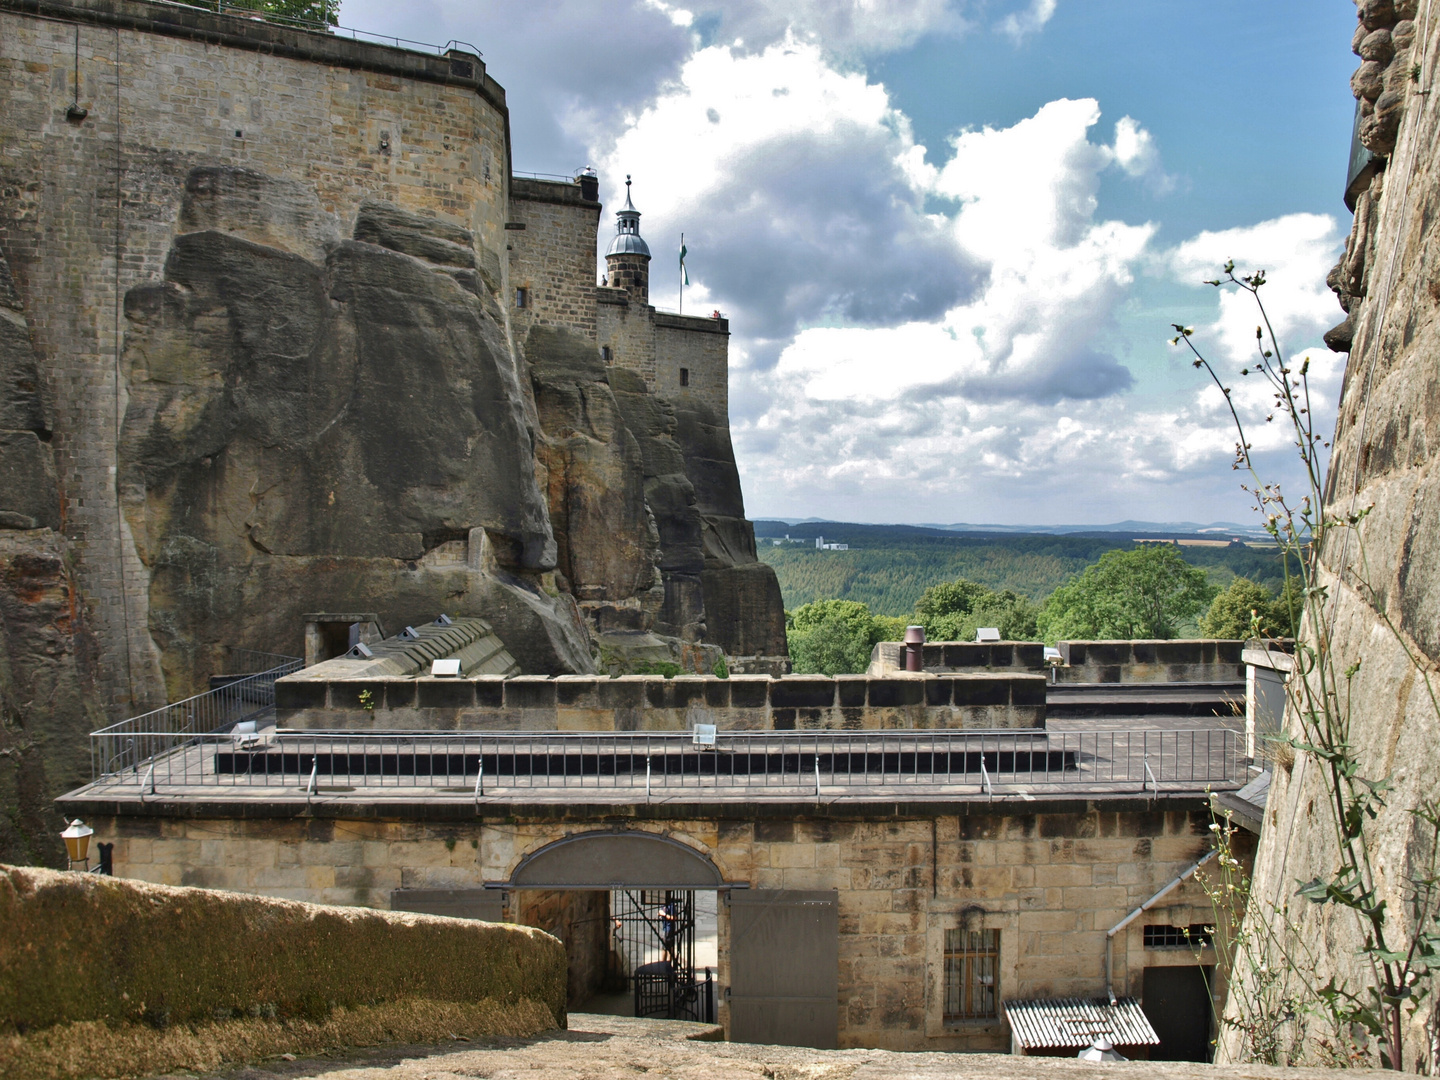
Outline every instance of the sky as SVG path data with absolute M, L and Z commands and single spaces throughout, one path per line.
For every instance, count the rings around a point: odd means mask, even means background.
M 1298 485 L 1296 455 L 1258 380 L 1237 374 L 1253 358 L 1256 311 L 1246 297 L 1204 285 L 1227 259 L 1269 275 L 1262 294 L 1285 356 L 1309 358 L 1316 429 L 1330 432 L 1345 359 L 1324 349 L 1320 335 L 1344 316 L 1324 284 L 1351 224 L 1341 198 L 1353 113 L 1353 0 L 1205 0 L 740 0 L 721 4 L 675 0 L 410 0 L 342 0 L 342 24 L 423 41 L 473 43 L 508 94 L 515 170 L 569 175 L 589 164 L 601 174 L 602 252 L 629 173 L 653 260 L 651 303 L 676 308 L 680 233 L 689 248 L 686 311 L 721 310 L 730 320 L 731 426 L 749 517 L 822 517 L 840 521 L 1029 524 L 1253 520 L 1252 506 L 1231 466 L 1236 437 L 1222 396 L 1169 340 L 1182 322 L 1233 390 L 1264 478 Z

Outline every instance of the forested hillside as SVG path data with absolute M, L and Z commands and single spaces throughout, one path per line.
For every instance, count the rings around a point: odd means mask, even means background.
M 1010 590 L 1040 601 L 1107 551 L 1135 547 L 1134 536 L 1118 534 L 991 534 L 959 533 L 914 526 L 881 526 L 832 523 L 793 525 L 772 521 L 756 522 L 760 558 L 776 568 L 787 611 L 820 599 L 843 599 L 865 603 L 875 615 L 908 616 L 927 587 L 962 577 L 997 590 Z M 1179 550 L 1187 562 L 1205 569 L 1213 584 L 1225 588 L 1236 575 L 1246 577 L 1278 592 L 1283 582 L 1283 568 L 1277 554 L 1261 547 L 1235 546 L 1182 546 Z M 822 551 L 814 548 L 814 537 L 822 535 L 826 542 L 849 543 L 849 551 Z M 773 547 L 772 539 L 788 535 L 797 542 Z

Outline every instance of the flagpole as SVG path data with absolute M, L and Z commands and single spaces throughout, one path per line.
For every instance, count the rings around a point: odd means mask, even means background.
M 682 231 L 681 238 L 681 249 L 682 253 L 680 271 L 679 299 L 678 314 L 683 314 L 683 293 L 685 272 L 684 267 L 683 254 L 685 246 L 684 243 L 684 235 Z

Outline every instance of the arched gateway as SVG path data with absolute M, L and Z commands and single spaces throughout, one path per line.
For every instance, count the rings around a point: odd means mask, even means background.
M 509 881 L 486 886 L 513 889 L 612 889 L 635 888 L 715 889 L 731 887 L 707 856 L 674 839 L 646 832 L 606 830 L 576 834 L 557 840 L 525 856 L 515 868 Z

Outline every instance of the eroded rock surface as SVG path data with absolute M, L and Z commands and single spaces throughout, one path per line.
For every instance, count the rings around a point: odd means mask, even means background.
M 589 641 L 572 605 L 545 592 L 541 578 L 557 560 L 547 503 L 534 474 L 535 438 L 499 308 L 460 253 L 465 231 L 376 202 L 362 205 L 353 239 L 329 243 L 323 261 L 306 256 L 325 235 L 325 216 L 288 186 L 275 198 L 255 196 L 268 182 L 239 170 L 208 169 L 191 178 L 180 220 L 220 226 L 175 236 L 162 281 L 127 294 L 125 369 L 131 391 L 120 446 L 121 480 L 139 557 L 151 573 L 151 633 L 161 649 L 173 697 L 210 671 L 223 643 L 272 650 L 295 636 L 302 612 L 318 610 L 376 610 L 387 627 L 433 618 L 438 611 L 484 615 L 531 672 L 589 671 Z

